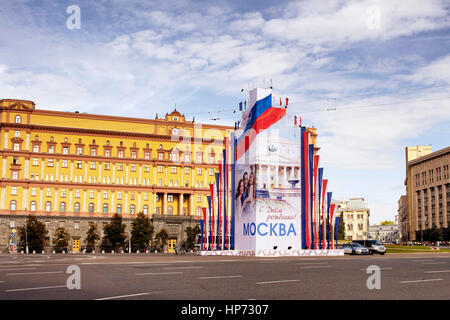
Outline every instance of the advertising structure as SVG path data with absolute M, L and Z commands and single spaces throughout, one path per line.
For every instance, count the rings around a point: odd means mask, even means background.
M 243 112 L 242 127 L 237 133 L 237 147 L 235 167 L 235 224 L 236 250 L 291 250 L 300 249 L 301 241 L 301 202 L 300 175 L 301 171 L 300 162 L 300 129 L 288 124 L 288 117 L 283 116 L 283 108 L 273 107 L 271 90 L 257 88 L 250 91 L 249 106 L 255 106 Z M 264 100 L 270 102 L 270 109 L 264 108 Z M 263 118 L 270 112 L 270 117 Z

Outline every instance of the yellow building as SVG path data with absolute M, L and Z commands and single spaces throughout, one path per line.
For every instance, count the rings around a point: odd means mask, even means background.
M 128 223 L 139 211 L 161 221 L 160 227 L 168 228 L 170 236 L 179 240 L 183 233 L 181 221 L 190 221 L 201 216 L 201 208 L 207 206 L 206 197 L 209 193 L 209 184 L 214 182 L 214 175 L 222 155 L 223 139 L 233 127 L 204 124 L 189 121 L 179 112 L 175 110 L 161 119 L 144 119 L 90 114 L 75 112 L 62 112 L 36 109 L 33 101 L 2 99 L 0 103 L 1 128 L 0 149 L 1 156 L 0 233 L 9 233 L 10 229 L 16 227 L 16 221 L 22 221 L 25 214 L 36 215 L 46 223 L 50 231 L 47 245 L 51 245 L 53 229 L 63 224 L 72 236 L 74 252 L 83 243 L 88 222 L 93 221 L 104 224 L 116 212 L 121 214 Z M 0 236 L 0 252 L 4 248 L 7 236 Z M 179 220 L 175 216 L 189 218 Z

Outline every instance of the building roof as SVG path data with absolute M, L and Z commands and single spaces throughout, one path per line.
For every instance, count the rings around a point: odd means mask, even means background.
M 408 163 L 409 166 L 414 165 L 434 158 L 445 154 L 450 153 L 450 146 L 443 149 L 436 151 L 424 156 L 418 158 L 410 161 Z

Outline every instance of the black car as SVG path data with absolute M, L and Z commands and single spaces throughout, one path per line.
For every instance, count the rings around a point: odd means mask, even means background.
M 353 240 L 354 243 L 357 243 L 369 249 L 369 254 L 373 255 L 371 254 L 377 253 L 381 255 L 383 255 L 386 253 L 386 249 L 382 243 L 378 240 Z

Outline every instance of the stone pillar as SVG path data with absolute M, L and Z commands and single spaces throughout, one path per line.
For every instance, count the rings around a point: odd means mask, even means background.
M 432 209 L 431 194 L 432 196 L 431 188 L 428 188 L 427 195 L 428 193 L 428 218 L 427 220 L 428 224 L 428 228 L 431 229 L 432 227 L 433 222 L 432 213 Z M 436 214 L 436 211 L 435 212 Z
M 439 218 L 439 193 L 438 186 L 435 186 L 435 202 L 434 200 L 435 208 L 435 223 L 437 227 L 437 228 L 441 228 Z
M 283 187 L 288 187 L 287 171 L 287 169 L 285 165 L 283 168 Z
M 189 215 L 194 215 L 194 196 L 195 196 L 194 194 L 190 194 L 189 199 Z
M 268 165 L 267 168 L 267 182 L 268 180 L 267 187 L 269 189 L 271 189 L 271 172 L 270 165 Z
M 166 215 L 167 215 L 167 193 L 164 193 L 163 196 L 163 214 Z
M 183 197 L 183 193 L 180 193 L 179 196 L 179 206 L 178 215 L 183 215 L 183 202 L 184 198 Z
M 276 183 L 275 187 L 278 188 L 279 186 L 279 167 L 280 166 L 276 165 L 275 170 L 275 183 Z
M 445 228 L 448 228 L 447 212 L 448 208 L 447 207 L 447 190 L 446 185 L 444 182 L 442 185 L 442 199 L 443 209 L 442 207 L 443 213 L 443 224 Z

